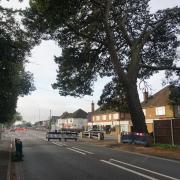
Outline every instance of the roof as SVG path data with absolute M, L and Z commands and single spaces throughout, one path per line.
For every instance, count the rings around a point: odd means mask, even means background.
M 87 112 L 83 111 L 85 110 L 79 109 L 72 114 L 72 118 L 87 118 Z
M 78 110 L 72 113 L 64 112 L 60 117 L 61 119 L 72 118 L 85 118 L 86 119 L 87 118 L 87 114 L 84 110 L 80 109 L 78 109 Z
M 116 111 L 108 109 L 105 110 L 100 107 L 101 108 L 96 109 L 94 113 L 95 114 L 104 114 L 111 113 L 115 113 Z
M 70 118 L 72 115 L 72 113 L 65 112 L 59 117 L 62 119 Z
M 162 106 L 166 105 L 171 104 L 170 96 L 173 91 L 178 89 L 180 88 L 172 85 L 169 85 L 159 91 L 153 95 L 148 97 L 148 100 L 146 102 L 144 101 L 141 103 L 142 107 L 152 107 L 157 106 L 155 107 Z

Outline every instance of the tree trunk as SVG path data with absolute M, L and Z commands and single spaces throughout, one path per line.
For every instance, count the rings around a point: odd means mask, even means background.
M 144 113 L 143 113 L 141 105 L 137 88 L 136 82 L 133 82 L 126 84 L 126 90 L 128 102 L 129 109 L 133 126 L 133 131 L 136 132 L 147 133 L 147 126 L 146 126 Z

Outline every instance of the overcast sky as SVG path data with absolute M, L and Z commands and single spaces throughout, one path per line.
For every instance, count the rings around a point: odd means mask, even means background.
M 109 79 L 100 79 L 95 83 L 94 88 L 94 96 L 86 96 L 82 99 L 70 97 L 63 97 L 59 95 L 57 90 L 53 90 L 51 86 L 52 83 L 56 82 L 56 72 L 57 66 L 54 62 L 53 57 L 61 54 L 61 50 L 54 41 L 43 41 L 40 45 L 35 47 L 32 51 L 32 55 L 29 59 L 30 63 L 26 65 L 26 69 L 30 71 L 34 74 L 35 85 L 37 89 L 36 91 L 32 92 L 32 94 L 24 97 L 20 97 L 18 101 L 17 107 L 17 111 L 21 113 L 24 119 L 24 120 L 33 122 L 41 120 L 45 120 L 49 118 L 50 110 L 52 111 L 52 115 L 61 115 L 64 111 L 73 112 L 80 108 L 88 112 L 91 110 L 91 103 L 93 100 L 96 104 L 102 92 L 103 87 L 107 83 Z M 151 0 L 150 5 L 153 12 L 159 9 L 169 8 L 177 5 L 180 6 L 180 0 Z M 159 74 L 149 80 L 152 88 L 151 93 L 153 94 L 162 88 L 161 83 L 162 78 L 161 74 Z M 1 4 L 8 6 L 14 7 L 23 8 L 28 6 L 28 0 L 26 0 L 22 3 L 19 3 L 18 0 L 10 0 L 10 2 L 6 2 L 5 0 L 1 0 Z M 140 91 L 140 96 L 142 100 L 142 95 Z M 94 106 L 97 108 L 97 105 Z

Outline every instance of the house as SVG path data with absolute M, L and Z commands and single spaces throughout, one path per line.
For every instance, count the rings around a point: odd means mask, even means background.
M 151 96 L 148 96 L 148 92 L 144 92 L 144 100 L 141 104 L 145 117 L 148 130 L 149 133 L 153 132 L 153 121 L 156 120 L 166 120 L 180 118 L 180 88 L 175 86 L 169 85 L 162 89 L 158 92 Z
M 56 122 L 56 125 L 57 129 L 65 128 L 76 129 L 83 129 L 86 125 L 87 127 L 88 122 L 87 115 L 88 115 L 84 110 L 80 109 L 78 109 L 78 110 L 72 113 L 64 112 Z
M 98 108 L 95 112 L 94 109 L 94 103 L 91 104 L 92 108 L 92 126 L 95 128 L 101 128 L 106 130 L 107 131 L 109 129 L 113 129 L 117 131 L 119 131 L 119 126 L 121 132 L 125 131 L 127 132 L 131 131 L 131 127 L 132 125 L 130 115 L 129 113 L 121 112 L 117 112 L 110 110 L 103 110 L 100 108 Z

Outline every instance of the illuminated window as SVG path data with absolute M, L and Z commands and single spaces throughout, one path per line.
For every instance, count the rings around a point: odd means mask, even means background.
M 102 118 L 102 120 L 106 120 L 106 115 L 103 115 Z
M 97 121 L 100 120 L 100 116 L 96 116 L 96 119 Z
M 165 107 L 163 106 L 159 107 L 156 107 L 156 115 L 165 115 Z
M 110 113 L 109 116 L 109 120 L 113 119 L 112 118 Z
M 119 114 L 117 113 L 115 114 L 113 114 L 113 119 L 119 119 Z

